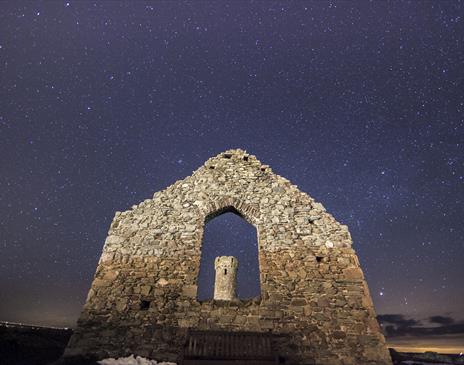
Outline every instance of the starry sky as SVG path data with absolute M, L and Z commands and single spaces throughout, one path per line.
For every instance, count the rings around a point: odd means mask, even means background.
M 338 2 L 210 1 L 155 2 L 85 1 L 26 2 L 17 0 L 0 2 L 0 320 L 49 325 L 73 325 L 84 303 L 114 211 L 125 210 L 192 172 L 208 158 L 230 148 L 243 148 L 321 202 L 338 220 L 349 227 L 381 321 L 391 335 L 410 334 L 426 337 L 431 328 L 434 335 L 464 335 L 464 209 L 464 52 L 463 1 Z M 200 276 L 200 296 L 212 296 L 212 261 L 217 254 L 240 254 L 239 296 L 252 296 L 259 291 L 255 229 L 234 215 L 222 215 L 207 224 Z

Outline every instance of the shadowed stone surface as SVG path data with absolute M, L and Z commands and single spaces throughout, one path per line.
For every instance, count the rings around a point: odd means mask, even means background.
M 76 329 L 65 352 L 66 357 L 89 354 L 100 358 L 125 356 L 134 354 L 166 361 L 180 361 L 183 347 L 188 329 L 263 332 L 279 334 L 290 340 L 276 345 L 289 363 L 341 365 L 368 364 L 391 364 L 384 338 L 379 329 L 369 292 L 346 226 L 340 224 L 318 203 L 284 178 L 273 173 L 270 168 L 242 150 L 230 150 L 210 159 L 190 176 L 177 182 L 126 212 L 117 212 L 111 225 L 88 297 Z M 225 212 L 235 212 L 257 228 L 258 236 L 261 297 L 252 300 L 212 301 L 198 302 L 196 294 L 204 225 L 208 220 Z

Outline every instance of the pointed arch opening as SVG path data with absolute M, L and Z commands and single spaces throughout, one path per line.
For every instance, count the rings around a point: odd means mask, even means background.
M 216 275 L 215 264 L 216 257 L 221 256 L 234 256 L 238 261 L 238 266 L 236 278 L 236 298 L 241 299 L 248 299 L 261 297 L 260 276 L 258 242 L 257 231 L 254 225 L 250 224 L 246 218 L 233 206 L 229 206 L 219 209 L 205 217 L 205 223 L 201 248 L 201 254 L 199 274 L 197 280 L 198 287 L 197 298 L 200 302 L 213 299 Z M 227 268 L 221 268 L 221 274 L 225 276 L 232 275 Z

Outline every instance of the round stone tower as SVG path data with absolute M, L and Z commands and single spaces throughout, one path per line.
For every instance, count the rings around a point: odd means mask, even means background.
M 236 276 L 238 265 L 238 261 L 235 257 L 231 256 L 220 256 L 215 258 L 215 267 L 216 273 L 215 277 L 214 298 L 216 300 L 232 300 L 236 298 Z

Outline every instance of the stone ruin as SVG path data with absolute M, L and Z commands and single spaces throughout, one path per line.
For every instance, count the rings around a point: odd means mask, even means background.
M 232 300 L 236 299 L 236 277 L 238 265 L 238 262 L 236 258 L 231 256 L 223 256 L 215 258 L 215 269 L 216 273 L 215 278 L 214 294 L 213 299 L 216 300 Z
M 164 361 L 183 362 L 187 338 L 191 332 L 214 333 L 221 331 L 233 335 L 239 333 L 254 333 L 266 335 L 266 344 L 279 354 L 279 363 L 342 365 L 391 364 L 391 359 L 377 321 L 372 301 L 347 227 L 339 223 L 317 202 L 251 155 L 241 150 L 229 150 L 210 159 L 190 176 L 177 182 L 127 211 L 116 213 L 111 225 L 88 297 L 74 333 L 65 351 L 63 359 L 120 357 L 133 354 Z M 226 286 L 218 291 L 215 299 L 200 301 L 196 297 L 204 226 L 211 219 L 226 212 L 238 214 L 257 229 L 261 296 L 247 300 L 229 300 L 236 289 Z M 217 268 L 225 263 L 217 260 Z M 227 262 L 231 270 L 234 262 Z

